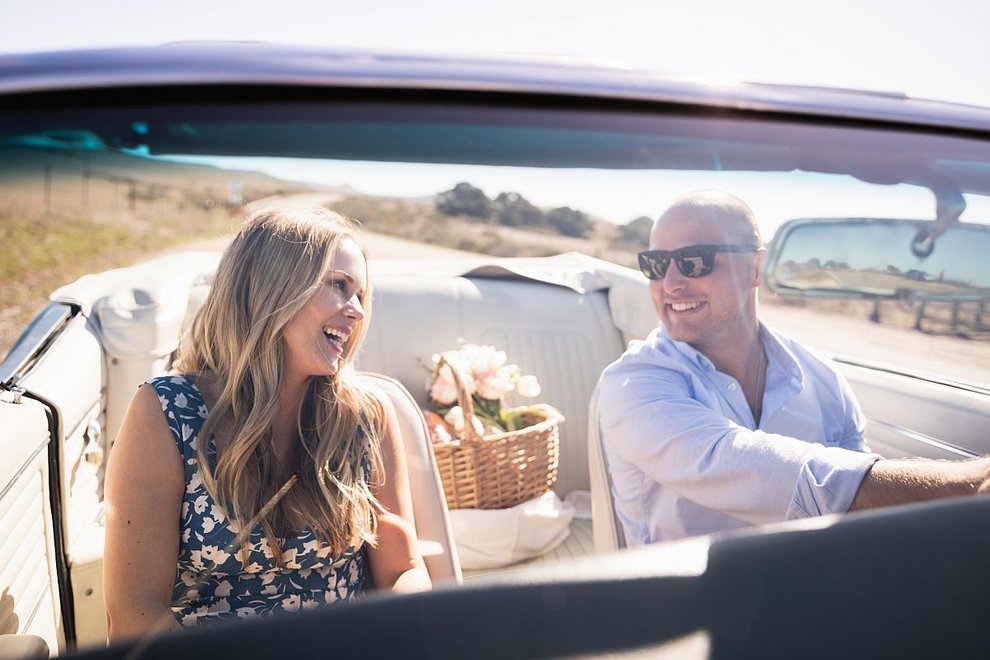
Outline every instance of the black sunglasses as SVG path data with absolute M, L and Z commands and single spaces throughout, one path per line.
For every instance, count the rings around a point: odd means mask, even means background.
M 639 266 L 644 275 L 651 280 L 662 280 L 666 274 L 672 259 L 676 264 L 678 269 L 685 277 L 696 278 L 705 276 L 713 272 L 716 252 L 723 252 L 750 253 L 759 251 L 758 246 L 737 244 L 724 244 L 718 245 L 707 244 L 688 246 L 674 250 L 649 250 L 638 253 Z

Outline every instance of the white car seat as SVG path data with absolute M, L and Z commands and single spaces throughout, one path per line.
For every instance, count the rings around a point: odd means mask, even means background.
M 389 397 L 395 409 L 403 437 L 417 535 L 431 581 L 435 584 L 446 582 L 461 582 L 462 577 L 441 482 L 437 469 L 426 424 L 420 409 L 406 388 L 395 379 L 379 374 L 368 372 L 359 372 L 359 378 L 363 383 Z
M 615 514 L 613 502 L 611 480 L 604 451 L 602 446 L 598 412 L 599 389 L 597 385 L 590 396 L 588 419 L 588 461 L 591 492 L 594 548 L 596 553 L 615 551 L 626 546 L 622 525 Z

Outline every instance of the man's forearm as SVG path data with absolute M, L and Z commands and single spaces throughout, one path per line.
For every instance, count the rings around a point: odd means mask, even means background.
M 867 473 L 862 482 L 849 510 L 854 511 L 935 499 L 970 495 L 990 490 L 990 456 L 976 459 L 960 461 L 944 461 L 924 459 L 898 459 L 877 461 Z

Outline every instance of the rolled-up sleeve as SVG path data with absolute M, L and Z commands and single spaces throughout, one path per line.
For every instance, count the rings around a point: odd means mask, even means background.
M 863 479 L 868 470 L 880 457 L 874 454 L 859 452 L 837 447 L 816 446 L 816 452 L 802 467 L 797 477 L 791 506 L 786 513 L 785 519 L 808 517 L 848 511 Z

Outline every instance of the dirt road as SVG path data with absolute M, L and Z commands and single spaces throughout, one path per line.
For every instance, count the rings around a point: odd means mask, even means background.
M 771 326 L 797 339 L 834 354 L 858 357 L 924 372 L 946 375 L 959 380 L 990 386 L 990 342 L 924 334 L 912 329 L 872 323 L 868 319 L 777 304 L 763 304 L 760 316 Z M 373 259 L 420 259 L 439 260 L 479 256 L 471 253 L 368 232 L 361 232 L 360 239 Z M 182 246 L 181 250 L 222 250 L 229 241 L 228 237 L 196 242 Z M 0 336 L 11 342 L 20 328 L 2 326 L 4 319 L 0 317 Z M 315 200 L 305 199 L 299 203 L 311 203 Z M 644 305 L 650 304 L 644 296 Z

